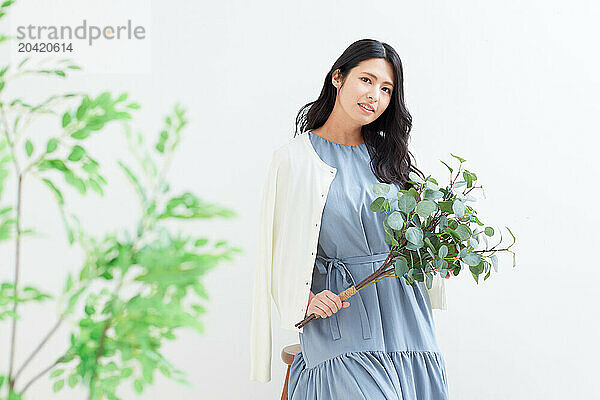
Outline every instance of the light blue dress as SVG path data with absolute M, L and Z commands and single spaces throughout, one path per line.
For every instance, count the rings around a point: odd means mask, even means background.
M 299 335 L 301 351 L 296 354 L 290 369 L 288 392 L 288 400 L 448 400 L 448 392 L 444 360 L 437 343 L 429 298 L 424 282 L 418 282 L 416 287 L 409 286 L 402 278 L 390 277 L 365 287 L 347 300 L 351 305 L 326 318 L 318 318 L 307 324 Z M 309 131 L 309 137 L 317 153 L 325 163 L 337 168 L 337 174 L 331 184 L 323 211 L 311 289 L 315 294 L 327 289 L 337 294 L 368 276 L 383 264 L 390 247 L 384 240 L 383 221 L 384 216 L 370 210 L 369 206 L 376 197 L 371 186 L 378 181 L 370 167 L 370 160 L 366 144 L 346 145 L 331 142 Z M 389 196 L 394 198 L 399 187 L 393 184 Z

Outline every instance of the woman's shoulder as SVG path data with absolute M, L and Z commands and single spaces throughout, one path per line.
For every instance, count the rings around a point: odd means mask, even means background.
M 281 162 L 289 162 L 300 159 L 304 158 L 306 154 L 306 148 L 303 142 L 305 133 L 300 134 L 290 138 L 284 143 L 280 145 L 273 150 L 273 158 L 277 158 Z

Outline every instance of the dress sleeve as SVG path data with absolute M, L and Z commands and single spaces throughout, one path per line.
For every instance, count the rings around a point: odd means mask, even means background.
M 272 341 L 271 316 L 271 293 L 274 227 L 275 204 L 277 185 L 277 176 L 279 165 L 277 151 L 273 151 L 272 157 L 263 186 L 260 213 L 258 225 L 257 238 L 258 242 L 254 276 L 254 280 L 250 340 L 250 380 L 262 382 L 270 382 L 271 376 Z

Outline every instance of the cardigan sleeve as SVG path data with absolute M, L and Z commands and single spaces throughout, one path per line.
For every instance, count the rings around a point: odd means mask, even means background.
M 270 382 L 271 376 L 272 341 L 271 316 L 271 297 L 274 220 L 278 165 L 277 151 L 274 151 L 267 172 L 263 187 L 257 235 L 258 242 L 254 277 L 250 339 L 250 380 L 262 382 Z
M 445 280 L 439 274 L 435 274 L 432 283 L 432 288 L 428 290 L 432 310 L 433 309 L 447 310 L 446 302 L 445 285 Z
M 439 274 L 435 274 L 432 281 L 432 285 L 431 289 L 427 289 L 432 309 L 436 309 L 447 310 L 445 284 L 445 279 L 440 276 Z M 408 148 L 413 155 L 417 168 L 421 169 L 422 165 L 420 163 L 421 158 L 416 150 L 413 146 L 409 144 Z

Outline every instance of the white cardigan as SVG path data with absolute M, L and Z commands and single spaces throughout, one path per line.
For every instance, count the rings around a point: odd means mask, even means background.
M 335 177 L 337 169 L 325 163 L 318 155 L 312 145 L 307 130 L 293 138 L 286 144 L 274 150 L 264 183 L 257 236 L 258 243 L 254 279 L 250 342 L 250 380 L 265 382 L 271 381 L 272 340 L 271 317 L 271 296 L 275 304 L 281 321 L 280 328 L 302 333 L 304 328 L 295 328 L 295 324 L 304 318 L 309 297 L 322 213 L 330 185 Z M 439 275 L 435 275 L 432 288 L 428 290 L 431 308 L 446 309 L 444 281 Z

